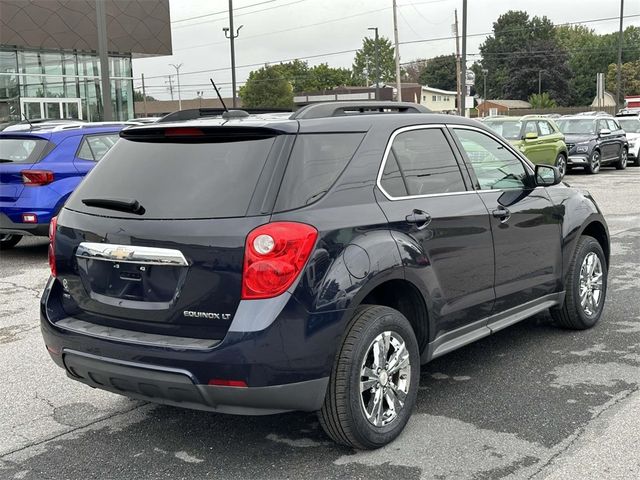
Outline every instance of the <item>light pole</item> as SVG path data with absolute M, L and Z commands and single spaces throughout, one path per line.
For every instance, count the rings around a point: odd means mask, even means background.
M 399 51 L 398 23 L 397 20 L 397 4 L 396 0 L 393 0 L 392 6 L 393 8 L 394 39 L 395 47 L 395 67 L 396 73 L 397 95 L 397 101 L 402 102 L 401 81 L 400 56 Z
M 233 108 L 236 108 L 236 83 L 235 60 L 235 49 L 234 40 L 239 36 L 239 32 L 243 25 L 241 25 L 234 31 L 233 16 L 233 0 L 229 0 L 229 27 L 224 27 L 223 29 L 226 38 L 230 40 L 231 61 L 232 79 L 232 104 Z
M 375 31 L 375 57 L 376 79 L 376 84 L 375 99 L 380 101 L 380 75 L 379 52 L 379 40 L 378 27 L 370 27 L 367 29 Z
M 177 79 L 177 88 L 178 94 L 179 110 L 183 109 L 182 108 L 181 103 L 180 80 L 180 76 L 179 72 L 180 68 L 184 65 L 182 63 L 178 64 L 168 64 L 176 69 Z
M 540 71 L 539 69 L 538 87 L 538 95 L 541 95 L 542 76 L 542 72 L 546 71 L 545 69 L 541 69 Z
M 488 69 L 482 69 L 483 77 L 483 102 L 487 102 L 487 79 Z M 486 108 L 485 110 L 484 108 L 485 112 L 486 114 Z

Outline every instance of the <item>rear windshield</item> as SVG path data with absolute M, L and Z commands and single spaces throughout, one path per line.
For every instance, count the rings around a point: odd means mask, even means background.
M 43 139 L 29 138 L 6 138 L 0 137 L 0 163 L 35 163 L 40 160 L 42 154 L 47 145 L 48 141 Z
M 363 138 L 365 133 L 338 133 L 300 134 L 296 139 L 280 189 L 276 206 L 276 211 L 284 211 L 302 207 L 320 199 L 334 183 L 354 154 Z
M 85 179 L 67 203 L 69 209 L 119 217 L 170 219 L 239 217 L 246 214 L 255 188 L 275 138 L 270 137 L 256 140 L 208 143 L 159 143 L 134 141 L 122 139 L 115 144 Z M 117 199 L 136 200 L 144 209 L 144 214 L 139 215 L 83 205 L 82 199 Z
M 557 123 L 558 127 L 562 133 L 567 134 L 595 134 L 595 126 L 596 122 L 591 119 L 567 119 L 563 120 L 558 120 Z
M 640 119 L 636 118 L 617 118 L 618 121 L 624 131 L 630 133 L 640 133 Z

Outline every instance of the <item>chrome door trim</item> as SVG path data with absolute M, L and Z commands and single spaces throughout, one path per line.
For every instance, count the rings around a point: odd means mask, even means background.
M 407 131 L 437 128 L 443 131 L 448 127 L 444 124 L 422 124 L 420 125 L 405 126 L 394 131 L 389 139 L 385 148 L 382 163 L 379 169 L 376 181 L 377 186 L 387 199 L 391 201 L 424 198 L 471 194 L 476 193 L 476 190 L 469 190 L 454 192 L 437 193 L 433 194 L 410 195 L 395 197 L 391 195 L 383 188 L 381 182 L 383 173 L 394 140 L 396 136 Z
M 90 260 L 110 261 L 120 263 L 132 263 L 150 265 L 188 266 L 188 263 L 181 251 L 173 249 L 139 246 L 86 242 L 81 242 L 78 247 L 75 255 L 76 257 Z

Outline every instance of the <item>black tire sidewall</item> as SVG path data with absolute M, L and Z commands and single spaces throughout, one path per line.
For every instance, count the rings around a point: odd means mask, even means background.
M 587 237 L 585 241 L 580 245 L 579 249 L 576 253 L 576 257 L 571 278 L 571 282 L 572 296 L 574 300 L 574 308 L 580 320 L 586 327 L 590 327 L 596 324 L 601 317 L 605 302 L 608 284 L 608 269 L 603 250 L 598 242 L 591 237 Z M 585 257 L 591 252 L 596 253 L 601 263 L 603 273 L 602 296 L 600 303 L 596 312 L 590 316 L 585 313 L 580 303 L 580 295 L 579 291 L 580 277 L 580 270 Z
M 402 431 L 411 415 L 416 400 L 420 378 L 420 359 L 417 342 L 409 321 L 400 313 L 390 308 L 385 308 L 385 312 L 378 316 L 377 320 L 369 323 L 354 346 L 351 369 L 348 386 L 348 406 L 353 422 L 353 432 L 359 443 L 369 448 L 376 448 L 386 445 L 398 436 Z M 377 336 L 384 331 L 391 331 L 397 334 L 404 340 L 410 356 L 411 372 L 409 391 L 403 408 L 396 419 L 388 425 L 381 427 L 375 427 L 367 419 L 361 405 L 360 394 L 360 368 L 370 345 Z

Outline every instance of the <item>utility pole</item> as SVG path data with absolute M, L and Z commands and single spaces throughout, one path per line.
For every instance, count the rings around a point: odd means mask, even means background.
M 170 75 L 166 78 L 168 78 L 169 89 L 172 102 L 174 100 L 173 89 L 173 85 L 171 75 Z M 167 83 L 166 81 L 165 83 Z
M 179 104 L 179 110 L 182 110 L 181 100 L 180 81 L 180 76 L 179 72 L 180 68 L 184 65 L 181 63 L 179 64 L 170 64 L 170 66 L 172 66 L 176 69 L 177 79 L 178 100 Z
M 395 52 L 396 83 L 397 85 L 397 100 L 398 102 L 402 101 L 401 85 L 400 68 L 399 40 L 398 36 L 397 13 L 397 4 L 396 0 L 393 0 L 393 16 L 394 30 Z
M 467 0 L 463 0 L 462 23 L 462 48 L 461 71 L 461 84 L 463 91 L 461 97 L 461 115 L 465 117 L 466 111 L 465 104 L 467 92 L 466 83 L 466 61 L 467 39 Z
M 619 110 L 622 104 L 621 99 L 621 80 L 622 58 L 622 48 L 624 39 L 623 28 L 623 24 L 624 0 L 621 0 L 620 7 L 619 39 L 618 52 L 617 66 L 616 81 L 616 106 Z
M 540 71 L 539 69 L 538 84 L 538 95 L 541 95 L 541 91 L 542 77 L 542 72 L 544 71 L 542 68 Z
M 487 100 L 487 79 L 488 69 L 482 69 L 483 75 L 483 81 L 484 85 L 483 90 L 483 102 L 486 102 Z M 485 108 L 485 112 L 486 114 L 486 110 Z
M 148 116 L 147 109 L 147 99 L 145 85 L 144 74 L 142 74 L 142 89 L 143 97 L 144 115 L 145 117 Z
M 235 59 L 235 49 L 234 40 L 239 36 L 239 32 L 243 25 L 241 25 L 234 31 L 233 14 L 233 0 L 229 0 L 229 27 L 224 27 L 223 29 L 226 38 L 230 39 L 231 62 L 232 84 L 232 105 L 235 109 L 237 105 L 236 100 L 236 82 Z
M 456 100 L 458 112 L 459 115 L 462 115 L 461 108 L 461 73 L 460 54 L 459 37 L 458 22 L 457 9 L 455 9 L 454 12 L 455 19 L 453 27 L 453 32 L 456 38 L 456 83 L 457 89 Z
M 378 102 L 380 99 L 380 75 L 379 52 L 379 38 L 378 27 L 369 27 L 368 30 L 375 30 L 375 58 L 376 80 L 376 85 L 375 98 Z
M 109 74 L 108 45 L 108 39 L 106 21 L 106 3 L 101 0 L 96 0 L 97 31 L 98 35 L 98 51 L 100 62 L 101 83 L 103 111 L 103 121 L 113 121 L 113 110 L 111 100 L 111 88 Z

